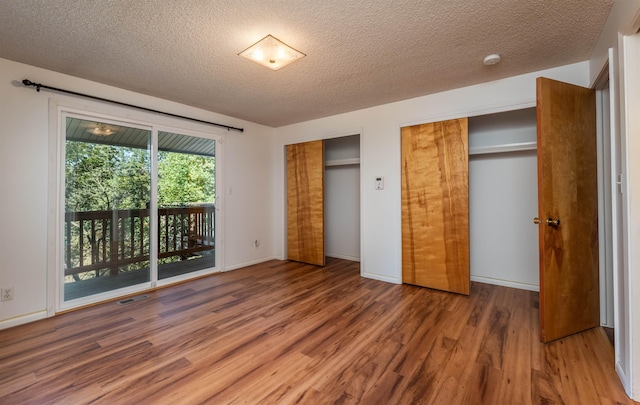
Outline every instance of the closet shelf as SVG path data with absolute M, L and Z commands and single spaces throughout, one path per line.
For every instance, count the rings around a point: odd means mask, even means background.
M 356 165 L 360 164 L 360 159 L 358 158 L 350 158 L 348 159 L 344 159 L 328 160 L 325 162 L 325 166 L 335 166 L 352 165 Z
M 473 147 L 469 148 L 469 155 L 476 155 L 498 153 L 504 153 L 521 151 L 532 150 L 536 150 L 538 144 L 534 141 L 535 142 L 527 142 L 507 144 L 491 146 Z

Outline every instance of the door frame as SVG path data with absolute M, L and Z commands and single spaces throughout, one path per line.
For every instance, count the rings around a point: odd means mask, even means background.
M 617 227 L 612 220 L 616 214 L 614 203 L 616 194 L 615 167 L 616 162 L 615 149 L 617 132 L 614 127 L 614 103 L 610 102 L 615 95 L 615 91 L 610 84 L 610 68 L 608 60 L 592 87 L 596 92 L 596 118 L 597 154 L 598 216 L 599 251 L 600 307 L 600 322 L 602 326 L 613 328 L 615 324 L 614 319 L 614 272 L 617 267 L 617 257 L 615 257 L 615 246 Z
M 604 154 L 609 153 L 609 167 L 603 167 L 603 176 L 609 176 L 608 181 L 609 188 L 603 188 L 604 200 L 610 210 L 610 221 L 604 221 L 604 230 L 600 229 L 601 233 L 609 232 L 610 242 L 610 251 L 606 252 L 606 258 L 610 267 L 605 273 L 611 272 L 612 284 L 612 296 L 606 302 L 609 317 L 607 327 L 614 327 L 614 363 L 616 371 L 625 387 L 626 392 L 630 394 L 629 368 L 632 360 L 630 350 L 632 297 L 629 279 L 629 263 L 628 208 L 627 161 L 627 143 L 622 126 L 624 117 L 621 110 L 621 79 L 617 48 L 608 48 L 608 57 L 599 75 L 595 80 L 593 86 L 598 93 L 607 80 L 609 84 L 609 105 L 599 104 L 597 114 L 600 120 L 604 109 L 608 107 L 610 119 L 609 134 L 609 150 L 604 149 Z
M 640 210 L 632 207 L 638 207 L 638 193 L 640 189 L 640 164 L 637 159 L 628 158 L 640 154 L 640 143 L 636 135 L 640 130 L 640 116 L 636 113 L 640 107 L 640 35 L 637 31 L 640 24 L 640 18 L 636 15 L 630 35 L 624 35 L 621 39 L 620 59 L 616 59 L 619 63 L 616 73 L 619 73 L 617 87 L 619 93 L 616 99 L 619 110 L 619 125 L 621 154 L 622 225 L 623 264 L 617 273 L 619 277 L 616 283 L 616 287 L 619 294 L 616 300 L 619 310 L 615 320 L 625 329 L 616 334 L 616 369 L 629 396 L 636 400 L 640 399 L 640 350 L 635 350 L 634 342 L 640 335 L 640 298 L 640 277 L 634 276 L 640 266 L 640 253 L 630 247 L 638 244 L 640 240 L 637 230 L 640 225 Z

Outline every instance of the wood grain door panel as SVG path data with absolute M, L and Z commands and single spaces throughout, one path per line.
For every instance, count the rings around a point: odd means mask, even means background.
M 464 118 L 455 120 L 405 127 L 401 130 L 402 156 L 402 266 L 403 282 L 468 295 L 470 283 L 469 264 L 469 217 L 468 194 L 468 120 Z
M 325 265 L 324 239 L 324 152 L 323 141 L 314 141 L 287 146 L 287 223 L 288 259 L 301 262 L 323 266 Z
M 599 325 L 599 292 L 597 203 L 596 122 L 595 91 L 545 78 L 537 78 L 538 170 L 539 215 L 540 283 L 540 306 L 541 340 L 547 342 L 594 327 Z M 560 226 L 550 226 L 545 222 L 549 218 L 560 220 Z

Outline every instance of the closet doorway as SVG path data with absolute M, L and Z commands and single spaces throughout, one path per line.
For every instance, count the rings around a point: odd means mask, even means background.
M 360 134 L 322 140 L 286 145 L 287 170 L 287 259 L 323 266 L 325 257 L 331 257 L 355 261 L 360 261 Z
M 353 135 L 325 140 L 325 196 L 324 200 L 325 214 L 325 256 L 360 262 L 360 135 Z
M 537 212 L 538 197 L 536 128 L 536 108 L 523 109 L 479 116 L 469 117 L 469 209 L 471 280 L 486 283 L 534 291 L 539 291 L 539 264 L 538 229 L 530 222 Z

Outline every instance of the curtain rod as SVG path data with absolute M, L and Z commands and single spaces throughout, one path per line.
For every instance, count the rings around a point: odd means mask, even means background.
M 197 122 L 215 126 L 225 128 L 229 131 L 232 130 L 243 132 L 245 129 L 202 120 L 179 115 L 143 107 L 117 101 L 67 90 L 57 88 L 44 85 L 39 83 L 35 83 L 27 79 L 22 80 L 23 85 L 35 87 L 36 91 L 40 92 L 41 88 L 48 89 L 53 91 L 65 93 L 88 98 L 111 103 L 155 113 L 161 114 L 173 117 Z

